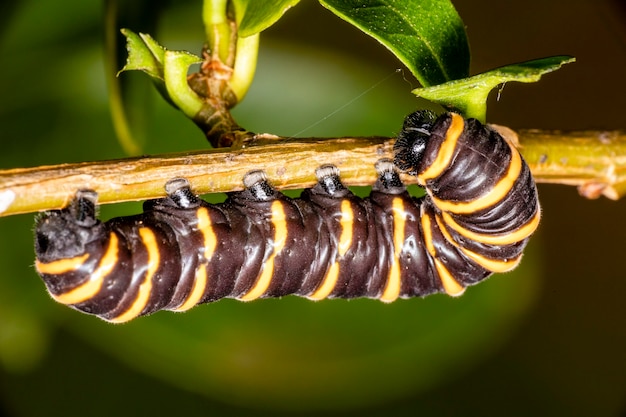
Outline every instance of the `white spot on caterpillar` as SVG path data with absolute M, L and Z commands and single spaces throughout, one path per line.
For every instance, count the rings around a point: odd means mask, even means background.
M 15 199 L 16 196 L 14 191 L 10 190 L 6 190 L 2 192 L 0 192 L 0 213 L 2 213 L 8 209 Z

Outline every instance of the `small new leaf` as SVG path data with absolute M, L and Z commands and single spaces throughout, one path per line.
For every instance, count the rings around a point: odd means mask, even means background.
M 126 64 L 118 73 L 133 70 L 139 70 L 144 72 L 154 79 L 163 81 L 163 64 L 165 53 L 165 49 L 154 40 L 150 35 L 141 33 L 137 34 L 128 29 L 121 29 L 122 34 L 127 38 L 127 46 L 128 56 Z
M 137 34 L 128 29 L 121 29 L 122 34 L 127 38 L 128 57 L 126 65 L 120 70 L 118 74 L 125 71 L 136 70 L 142 71 L 150 76 L 160 94 L 172 105 L 181 110 L 190 117 L 196 116 L 194 111 L 199 111 L 201 99 L 191 90 L 186 82 L 189 65 L 202 61 L 199 57 L 190 53 L 182 51 L 168 51 L 154 40 L 150 35 L 141 33 Z
M 321 4 L 343 19 L 357 27 L 377 40 L 390 50 L 413 74 L 423 86 L 436 85 L 469 76 L 469 47 L 463 23 L 452 4 L 449 0 L 319 0 Z
M 485 122 L 486 116 L 486 106 L 487 98 L 491 90 L 507 82 L 513 81 L 526 83 L 537 82 L 543 75 L 559 69 L 564 64 L 574 62 L 575 58 L 568 56 L 555 56 L 506 66 L 492 70 L 470 77 L 445 83 L 440 85 L 412 90 L 415 95 L 437 103 L 448 109 L 455 109 L 466 117 L 470 117 Z

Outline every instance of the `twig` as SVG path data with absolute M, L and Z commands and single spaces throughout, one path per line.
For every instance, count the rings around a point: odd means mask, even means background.
M 626 131 L 605 131 L 597 130 L 575 131 L 568 132 L 528 129 L 517 132 L 519 148 L 530 167 L 536 181 L 540 183 L 550 183 L 577 186 L 581 196 L 591 199 L 597 198 L 602 195 L 613 200 L 617 200 L 626 194 Z
M 173 177 L 186 177 L 198 194 L 241 190 L 243 174 L 253 169 L 264 169 L 272 183 L 279 189 L 293 189 L 311 187 L 315 182 L 314 170 L 321 164 L 333 164 L 339 167 L 344 182 L 350 186 L 371 185 L 376 179 L 375 162 L 382 158 L 393 158 L 393 138 L 374 137 L 362 138 L 303 139 L 291 140 L 268 135 L 254 137 L 260 144 L 239 150 L 223 149 L 106 161 L 12 169 L 0 171 L 0 216 L 54 209 L 65 207 L 78 189 L 92 189 L 98 192 L 100 204 L 157 198 L 165 195 L 164 183 Z M 576 185 L 583 196 L 593 199 L 603 195 L 611 199 L 618 199 L 626 193 L 626 131 L 600 131 L 562 132 L 531 130 L 521 130 L 517 133 L 502 127 L 496 127 L 517 142 L 524 157 L 529 164 L 537 182 Z M 414 183 L 413 177 L 403 176 L 405 183 Z

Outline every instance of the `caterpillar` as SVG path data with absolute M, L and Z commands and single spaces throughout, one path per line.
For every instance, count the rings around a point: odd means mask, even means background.
M 245 190 L 229 194 L 225 203 L 208 204 L 194 194 L 185 178 L 174 178 L 165 184 L 167 197 L 145 202 L 142 214 L 103 221 L 96 220 L 96 192 L 81 189 L 66 208 L 43 213 L 36 222 L 35 235 L 36 269 L 54 300 L 116 324 L 161 310 L 185 311 L 198 304 L 211 302 L 227 297 L 244 301 L 293 294 L 311 299 L 368 297 L 388 301 L 443 292 L 456 297 L 494 272 L 510 271 L 519 263 L 522 252 L 539 221 L 540 211 L 535 184 L 529 169 L 514 146 L 495 131 L 473 119 L 467 120 L 452 112 L 437 116 L 425 110 L 408 115 L 395 144 L 395 161 L 382 160 L 377 163 L 378 178 L 367 198 L 356 197 L 342 184 L 338 169 L 330 164 L 316 169 L 318 183 L 293 200 L 273 189 L 262 171 L 252 171 L 243 178 Z M 421 199 L 409 196 L 395 167 L 414 175 L 427 192 Z

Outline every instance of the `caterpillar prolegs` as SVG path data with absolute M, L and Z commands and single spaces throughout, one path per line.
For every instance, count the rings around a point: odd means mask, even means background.
M 395 165 L 415 176 L 428 193 L 422 198 L 409 197 L 392 161 L 379 161 L 376 168 L 379 176 L 369 197 L 357 198 L 341 182 L 337 168 L 328 165 L 317 168 L 318 183 L 294 200 L 274 190 L 261 171 L 252 171 L 244 177 L 244 191 L 231 193 L 224 203 L 210 204 L 195 196 L 186 180 L 178 177 L 166 183 L 166 198 L 144 202 L 144 213 L 102 222 L 95 218 L 97 194 L 91 190 L 80 190 L 67 208 L 44 213 L 36 222 L 36 268 L 55 300 L 111 322 L 123 322 L 161 310 L 184 311 L 196 305 L 228 297 L 244 301 L 295 294 L 313 299 L 368 297 L 387 301 L 442 292 L 455 296 L 492 273 L 507 271 L 517 266 L 527 241 L 538 225 L 540 213 L 535 185 L 529 170 L 516 149 L 492 129 L 450 112 L 438 117 L 421 110 L 408 116 L 397 139 Z

